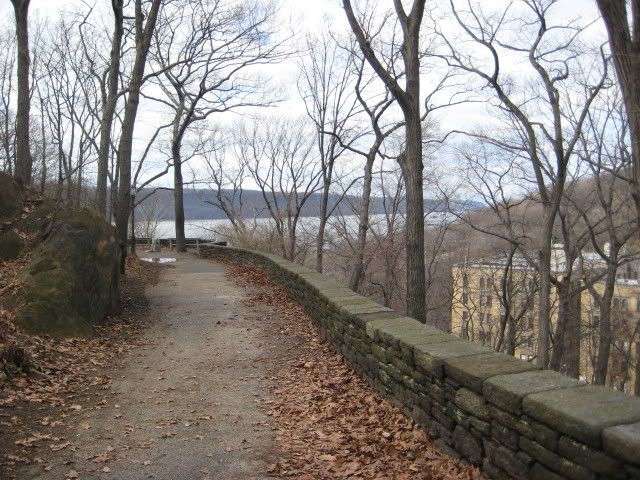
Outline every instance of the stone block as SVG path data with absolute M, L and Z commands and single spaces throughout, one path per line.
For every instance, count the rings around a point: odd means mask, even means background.
M 636 467 L 632 465 L 625 465 L 625 471 L 629 479 L 630 480 L 640 480 L 640 468 Z
M 506 410 L 519 415 L 522 411 L 522 399 L 528 394 L 557 389 L 574 387 L 580 385 L 578 381 L 554 371 L 548 370 L 535 370 L 525 372 L 512 374 L 495 376 L 486 380 L 483 385 L 483 397 L 488 401 Z
M 489 403 L 489 409 L 491 413 L 491 417 L 528 438 L 533 439 L 534 437 L 534 433 L 529 422 L 524 418 L 515 416 L 494 406 Z
M 605 428 L 616 425 L 640 422 L 640 399 L 626 394 L 602 387 L 590 386 L 582 386 L 573 388 L 548 391 L 528 395 L 523 401 L 523 409 L 526 414 L 590 446 L 599 447 L 601 443 L 601 433 Z
M 519 434 L 515 431 L 494 420 L 491 423 L 491 433 L 492 437 L 504 445 L 512 449 L 518 450 L 518 444 Z
M 446 412 L 446 408 L 442 408 L 433 404 L 431 412 L 432 416 L 437 420 L 440 425 L 446 429 L 450 431 L 454 428 L 455 422 L 451 418 L 447 416 Z
M 419 372 L 414 368 L 411 373 L 411 377 L 413 378 L 415 382 L 423 386 L 427 383 L 427 379 L 425 375 Z
M 445 400 L 444 390 L 439 386 L 435 384 L 426 384 L 426 389 L 428 394 L 432 398 L 437 402 L 444 404 Z
M 532 467 L 530 476 L 531 480 L 565 480 L 565 478 L 549 470 L 540 464 L 536 462 Z
M 353 318 L 354 323 L 360 327 L 366 330 L 366 326 L 371 322 L 376 320 L 391 319 L 404 317 L 404 315 L 394 311 L 390 311 L 388 312 L 383 312 L 365 313 L 354 315 Z
M 488 475 L 491 479 L 496 480 L 511 480 L 512 477 L 505 472 L 500 469 L 492 463 L 486 456 L 483 460 L 482 469 L 483 472 Z
M 596 475 L 584 467 L 574 463 L 546 449 L 540 445 L 524 437 L 520 437 L 519 442 L 519 446 L 522 450 L 530 455 L 544 466 L 566 478 L 574 480 L 596 480 Z
M 491 430 L 491 424 L 487 422 L 481 420 L 475 417 L 470 417 L 470 422 L 471 426 L 477 430 L 482 433 L 483 436 L 487 436 L 490 434 Z
M 558 443 L 558 451 L 560 455 L 576 463 L 583 465 L 592 470 L 598 473 L 606 475 L 610 478 L 614 478 L 623 471 L 623 467 L 622 463 L 603 452 L 589 447 L 566 436 L 562 436 Z
M 529 478 L 530 457 L 523 455 L 503 446 L 498 446 L 494 451 L 491 459 L 494 464 L 515 478 L 524 480 Z
M 622 425 L 606 428 L 603 432 L 602 436 L 604 449 L 608 452 L 616 457 L 632 463 L 636 465 L 640 465 L 640 423 L 634 423 L 632 424 Z
M 533 434 L 532 438 L 550 451 L 558 451 L 558 441 L 560 436 L 558 432 L 547 426 L 530 418 L 526 418 L 526 421 Z
M 455 404 L 467 412 L 480 419 L 486 421 L 490 421 L 490 413 L 483 398 L 475 393 L 465 388 L 460 388 L 455 395 Z
M 365 303 L 357 305 L 352 305 L 340 306 L 341 310 L 352 316 L 356 316 L 356 315 L 365 313 L 388 312 L 392 310 L 374 302 L 370 303 Z
M 484 381 L 489 378 L 500 375 L 518 373 L 540 369 L 536 365 L 522 361 L 506 354 L 495 352 L 491 352 L 472 358 L 459 357 L 455 358 L 449 358 L 444 361 L 445 374 L 458 382 L 462 385 L 478 393 L 482 393 L 482 386 Z
M 396 337 L 404 335 L 409 336 L 420 330 L 424 325 L 412 318 L 408 317 L 388 317 L 385 311 L 385 315 L 381 318 L 369 321 L 366 326 L 366 331 L 368 336 L 375 340 L 380 339 L 386 342 L 395 343 L 394 347 L 398 347 Z
M 483 452 L 483 447 L 479 440 L 477 439 L 462 427 L 458 425 L 455 427 L 452 438 L 454 447 L 461 454 L 472 464 L 478 466 L 482 464 Z
M 378 360 L 383 363 L 387 363 L 386 350 L 377 343 L 372 343 L 371 348 L 372 353 L 374 357 Z
M 422 409 L 423 409 L 428 412 L 430 411 L 432 406 L 432 402 L 430 398 L 424 394 L 421 393 L 417 395 L 418 403 Z
M 439 379 L 444 379 L 444 361 L 450 359 L 460 357 L 474 356 L 488 352 L 487 348 L 462 340 L 454 340 L 430 344 L 425 344 L 415 345 L 414 352 L 415 365 L 430 374 Z
M 400 358 L 396 357 L 392 357 L 391 359 L 391 363 L 400 371 L 405 375 L 409 376 L 411 375 L 412 367 L 405 362 Z
M 448 403 L 446 407 L 447 414 L 456 424 L 461 426 L 466 429 L 470 429 L 470 418 L 468 414 L 461 409 L 457 407 L 452 403 Z

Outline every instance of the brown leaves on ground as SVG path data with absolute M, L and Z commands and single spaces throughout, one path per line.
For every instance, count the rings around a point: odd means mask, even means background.
M 300 347 L 274 372 L 273 383 L 278 386 L 272 392 L 273 398 L 265 404 L 277 428 L 277 462 L 269 466 L 269 473 L 275 476 L 309 479 L 475 479 L 483 478 L 479 470 L 443 453 L 424 431 L 398 409 L 382 398 L 354 373 L 326 342 L 320 340 L 309 316 L 262 272 L 241 266 L 231 265 L 232 275 L 241 285 L 252 287 L 252 301 L 273 306 L 283 321 L 279 333 L 300 338 Z
M 0 352 L 8 345 L 21 349 L 28 355 L 30 362 L 29 372 L 21 371 L 0 358 L 0 478 L 4 466 L 20 463 L 32 463 L 39 459 L 34 453 L 34 448 L 48 445 L 53 451 L 71 446 L 62 438 L 40 432 L 64 425 L 66 417 L 78 412 L 82 407 L 73 400 L 81 393 L 91 388 L 108 389 L 112 379 L 100 373 L 101 368 L 111 365 L 115 359 L 141 342 L 139 333 L 145 325 L 140 321 L 148 304 L 143 292 L 146 285 L 157 281 L 159 266 L 144 262 L 128 259 L 127 275 L 121 281 L 121 312 L 117 315 L 106 319 L 102 325 L 97 326 L 95 336 L 84 338 L 53 338 L 49 336 L 29 335 L 14 327 L 12 311 L 0 308 Z M 6 264 L 0 264 L 1 269 L 5 268 Z

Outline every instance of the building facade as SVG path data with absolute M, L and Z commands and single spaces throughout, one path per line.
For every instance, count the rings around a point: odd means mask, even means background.
M 537 272 L 523 256 L 515 255 L 509 261 L 508 257 L 493 257 L 459 263 L 451 268 L 452 283 L 451 332 L 463 338 L 515 356 L 526 361 L 534 361 L 537 349 L 538 319 Z M 612 387 L 630 393 L 640 394 L 640 281 L 636 262 L 632 262 L 621 267 L 618 272 L 612 303 L 611 325 L 613 334 L 607 382 Z M 576 294 L 572 303 L 577 313 L 574 328 L 565 340 L 574 342 L 571 351 L 579 357 L 579 377 L 590 384 L 593 380 L 599 339 L 598 328 L 600 317 L 599 298 L 606 287 L 603 281 L 590 282 L 589 286 L 580 280 L 576 286 Z M 555 333 L 560 306 L 556 288 L 552 285 L 551 300 L 551 331 Z M 563 257 L 559 251 L 554 258 L 552 269 L 556 281 L 561 280 L 564 272 Z M 584 265 L 585 271 L 593 272 L 603 267 L 602 262 L 593 256 L 585 256 Z

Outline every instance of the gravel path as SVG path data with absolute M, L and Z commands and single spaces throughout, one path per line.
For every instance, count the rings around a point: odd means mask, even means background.
M 270 420 L 259 408 L 260 402 L 268 399 L 267 369 L 286 347 L 280 340 L 263 334 L 265 328 L 275 322 L 260 306 L 248 306 L 245 301 L 249 290 L 239 288 L 225 274 L 224 266 L 184 255 L 162 272 L 159 284 L 148 289 L 153 325 L 147 333 L 144 346 L 122 359 L 122 364 L 111 369 L 112 384 L 101 393 L 87 397 L 66 422 L 72 427 L 64 440 L 71 444 L 48 454 L 45 462 L 50 470 L 43 472 L 42 466 L 26 467 L 19 478 L 144 479 L 248 479 L 267 478 L 268 455 L 274 441 Z

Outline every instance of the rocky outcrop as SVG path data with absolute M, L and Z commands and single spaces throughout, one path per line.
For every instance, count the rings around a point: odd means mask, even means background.
M 18 182 L 8 175 L 0 172 L 0 222 L 4 222 L 14 217 L 20 211 L 24 197 L 24 189 L 20 186 Z
M 103 320 L 106 316 L 118 308 L 118 250 L 113 227 L 105 221 L 104 217 L 91 209 L 65 209 L 55 210 L 46 202 L 33 212 L 24 227 L 40 233 L 46 238 L 34 251 L 22 279 L 22 286 L 15 297 L 16 324 L 26 332 L 50 334 L 56 336 L 90 334 L 95 325 Z

